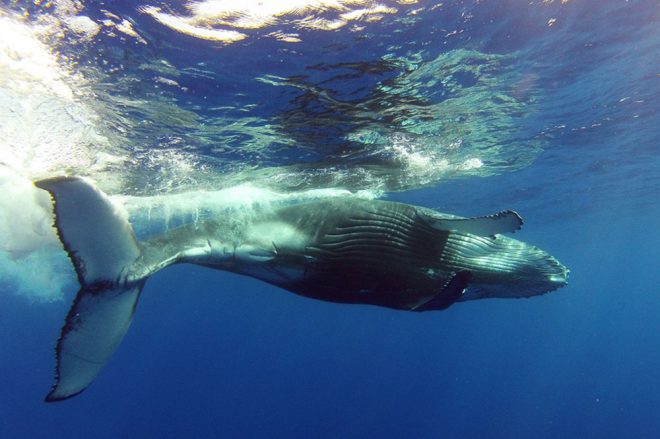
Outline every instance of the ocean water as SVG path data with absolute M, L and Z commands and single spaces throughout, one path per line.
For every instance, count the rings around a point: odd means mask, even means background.
M 660 149 L 660 3 L 640 0 L 446 1 L 142 2 L 2 2 L 0 9 L 0 344 L 0 437 L 241 437 L 660 438 L 660 292 Z M 52 229 L 49 199 L 29 182 L 61 174 L 87 176 L 126 209 L 139 237 L 214 214 L 218 203 L 301 199 L 346 193 L 402 201 L 468 217 L 514 208 L 526 221 L 515 237 L 548 251 L 571 269 L 569 285 L 551 294 L 520 300 L 495 299 L 461 303 L 441 312 L 411 313 L 370 306 L 333 304 L 302 298 L 251 278 L 189 265 L 170 266 L 148 280 L 127 337 L 97 379 L 79 396 L 53 405 L 42 402 L 53 378 L 53 347 L 78 286 L 75 274 Z

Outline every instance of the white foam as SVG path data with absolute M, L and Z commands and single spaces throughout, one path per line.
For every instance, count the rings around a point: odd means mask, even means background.
M 97 169 L 100 162 L 96 153 L 108 143 L 95 129 L 95 116 L 82 102 L 69 84 L 81 79 L 72 77 L 68 69 L 59 64 L 57 57 L 47 45 L 40 41 L 39 36 L 53 32 L 47 25 L 29 25 L 18 17 L 0 14 L 0 123 L 0 291 L 18 294 L 35 301 L 53 301 L 63 297 L 63 291 L 76 288 L 75 276 L 65 253 L 52 227 L 51 203 L 47 194 L 33 186 L 31 180 L 68 171 Z M 81 30 L 93 32 L 91 24 L 83 18 L 75 21 Z
M 429 176 L 435 178 L 439 178 L 444 174 L 448 174 L 452 172 L 469 171 L 482 168 L 484 165 L 481 159 L 477 157 L 468 158 L 461 161 L 452 161 L 444 157 L 447 151 L 455 151 L 461 147 L 461 141 L 459 140 L 448 145 L 419 144 L 419 140 L 409 136 L 398 134 L 390 137 L 390 143 L 384 150 L 391 152 L 403 166 L 409 175 L 422 176 Z
M 27 179 L 4 167 L 0 167 L 0 279 L 2 279 L 2 291 L 8 291 L 25 296 L 34 301 L 52 301 L 62 299 L 64 291 L 75 288 L 75 275 L 52 225 L 53 220 L 50 199 L 46 192 L 38 189 Z
M 65 68 L 59 64 L 55 55 L 48 46 L 40 41 L 38 36 L 41 31 L 38 27 L 31 27 L 18 18 L 0 15 L 0 108 L 4 108 L 0 113 L 0 162 L 22 175 L 33 179 L 52 175 L 63 170 L 93 170 L 99 167 L 99 151 L 106 155 L 110 149 L 108 139 L 100 135 L 96 129 L 97 117 L 77 94 L 85 88 L 83 78 L 74 76 Z M 78 83 L 76 92 L 71 88 L 70 83 Z
M 93 39 L 99 32 L 101 28 L 101 26 L 88 17 L 83 15 L 79 15 L 77 16 L 72 16 L 67 18 L 66 23 L 69 29 L 83 38 L 89 40 Z
M 0 73 L 0 87 L 16 90 L 25 93 L 40 93 L 51 94 L 69 101 L 73 98 L 73 93 L 66 83 L 62 81 L 63 74 L 54 56 L 42 42 L 35 35 L 35 30 L 14 18 L 0 15 Z

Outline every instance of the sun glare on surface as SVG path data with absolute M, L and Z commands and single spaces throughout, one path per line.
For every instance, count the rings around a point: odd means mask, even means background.
M 189 3 L 186 7 L 190 11 L 188 15 L 182 16 L 166 12 L 160 8 L 152 6 L 143 7 L 140 11 L 151 16 L 159 22 L 175 31 L 201 39 L 217 41 L 229 44 L 242 40 L 248 36 L 244 31 L 258 29 L 285 23 L 298 29 L 316 30 L 335 30 L 357 21 L 377 21 L 388 15 L 397 14 L 397 5 L 408 5 L 416 2 L 408 0 L 398 1 L 389 6 L 369 0 L 287 0 L 283 1 L 249 0 L 238 2 L 223 0 L 209 0 Z M 277 38 L 288 42 L 299 42 L 298 38 Z M 274 32 L 268 35 L 277 37 L 278 33 Z

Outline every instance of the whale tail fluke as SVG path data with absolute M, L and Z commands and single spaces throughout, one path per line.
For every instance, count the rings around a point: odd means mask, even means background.
M 116 350 L 130 326 L 135 307 L 145 281 L 125 287 L 115 287 L 95 289 L 81 288 L 67 316 L 56 346 L 56 358 L 55 381 L 44 401 L 48 402 L 62 401 L 81 393 L 96 377 Z
M 142 254 L 126 216 L 113 204 L 107 196 L 84 179 L 75 177 L 57 177 L 36 182 L 36 186 L 49 192 L 54 201 L 54 224 L 61 241 L 73 264 L 81 287 L 67 316 L 56 346 L 56 360 L 55 383 L 46 398 L 47 402 L 63 400 L 76 395 L 83 391 L 97 375 L 121 342 L 130 324 L 145 278 L 131 279 L 127 277 L 129 269 Z

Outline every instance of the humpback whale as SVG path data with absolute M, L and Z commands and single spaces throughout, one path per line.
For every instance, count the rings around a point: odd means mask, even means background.
M 483 217 L 466 218 L 445 214 L 426 208 L 391 201 L 358 199 L 353 197 L 332 197 L 255 211 L 238 219 L 224 215 L 183 225 L 139 242 L 126 216 L 107 196 L 86 179 L 78 177 L 56 177 L 35 182 L 36 186 L 49 192 L 54 203 L 54 226 L 76 272 L 80 288 L 64 323 L 56 348 L 56 367 L 54 383 L 45 400 L 49 402 L 63 400 L 79 394 L 91 383 L 117 348 L 129 327 L 140 294 L 149 276 L 171 264 L 190 263 L 250 276 L 306 297 L 341 303 L 367 304 L 418 312 L 443 310 L 458 302 L 486 298 L 510 298 L 534 296 L 552 291 L 567 284 L 568 269 L 549 254 L 535 247 L 502 235 L 518 230 L 522 225 L 522 217 L 510 210 Z

